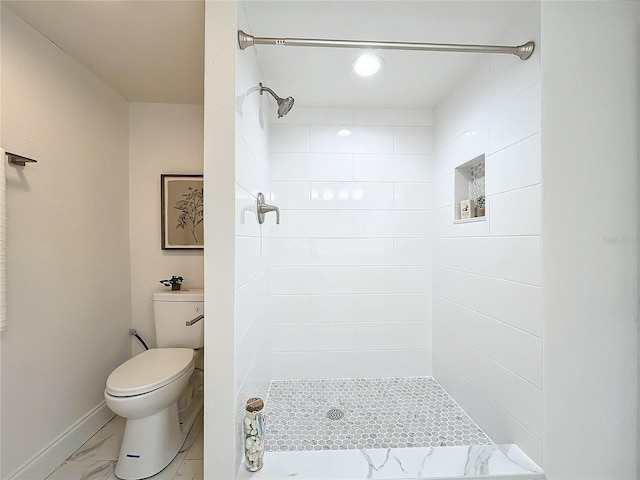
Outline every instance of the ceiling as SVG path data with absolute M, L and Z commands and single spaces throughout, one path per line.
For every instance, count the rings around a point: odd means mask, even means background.
M 9 1 L 5 3 L 26 21 L 130 101 L 145 102 L 203 104 L 204 48 L 204 0 L 195 0 Z M 445 43 L 495 43 L 496 38 L 529 9 L 532 1 L 403 1 L 399 0 L 347 1 L 275 1 L 261 0 L 244 2 L 239 15 L 240 28 L 256 36 L 324 38 Z M 374 77 L 359 77 L 349 68 L 359 51 L 350 49 L 256 46 L 252 50 L 238 51 L 238 55 L 257 55 L 264 82 L 282 96 L 294 96 L 298 106 L 330 106 L 431 108 L 479 62 L 479 55 L 454 53 L 383 51 L 378 52 L 385 60 L 384 68 Z M 517 36 L 509 44 L 523 44 L 527 39 Z
M 129 101 L 188 104 L 203 104 L 204 66 L 204 1 L 108 0 L 104 1 L 59 1 L 55 0 L 35 1 L 27 0 L 5 1 L 3 3 L 68 54 L 92 72 Z

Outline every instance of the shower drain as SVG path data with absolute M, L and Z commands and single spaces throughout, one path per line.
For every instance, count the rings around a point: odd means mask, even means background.
M 326 417 L 332 420 L 339 420 L 343 418 L 344 417 L 344 413 L 341 409 L 333 408 L 326 413 Z

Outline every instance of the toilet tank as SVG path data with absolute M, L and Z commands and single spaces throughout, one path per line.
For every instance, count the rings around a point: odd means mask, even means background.
M 153 298 L 155 328 L 157 348 L 167 347 L 200 348 L 204 346 L 204 318 L 191 326 L 186 326 L 185 323 L 204 313 L 204 296 L 202 288 L 177 291 L 154 293 Z

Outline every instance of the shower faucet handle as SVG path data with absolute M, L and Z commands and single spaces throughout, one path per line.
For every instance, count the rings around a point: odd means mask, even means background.
M 266 213 L 276 211 L 276 224 L 280 224 L 280 209 L 276 206 L 266 204 L 264 200 L 264 194 L 260 192 L 257 196 L 256 205 L 258 221 L 261 225 L 264 223 Z

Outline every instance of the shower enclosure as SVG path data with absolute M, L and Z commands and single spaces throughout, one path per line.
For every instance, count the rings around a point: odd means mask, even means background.
M 465 452 L 448 464 L 457 469 L 461 458 L 474 465 L 467 471 L 478 473 L 497 457 L 527 459 L 517 447 L 496 447 L 494 443 L 519 445 L 533 460 L 540 459 L 538 350 L 537 316 L 518 324 L 520 311 L 491 311 L 501 294 L 513 291 L 530 306 L 538 300 L 522 284 L 539 284 L 539 277 L 511 259 L 512 243 L 526 249 L 539 233 L 532 229 L 513 242 L 510 232 L 521 227 L 500 213 L 498 196 L 484 219 L 461 224 L 455 214 L 456 168 L 483 155 L 492 160 L 499 150 L 508 150 L 505 159 L 518 156 L 521 149 L 539 144 L 539 122 L 531 122 L 508 111 L 503 114 L 526 125 L 511 138 L 494 138 L 505 104 L 511 109 L 539 105 L 537 54 L 531 42 L 519 47 L 497 47 L 522 58 L 489 56 L 477 61 L 482 67 L 434 108 L 411 106 L 307 106 L 296 90 L 268 80 L 277 92 L 283 90 L 297 97 L 284 99 L 262 85 L 268 65 L 258 63 L 252 49 L 237 54 L 236 149 L 236 404 L 239 411 L 246 396 L 265 396 L 268 421 L 265 479 L 273 462 L 296 462 L 297 455 L 372 455 L 385 450 L 387 458 L 415 454 L 423 459 L 442 448 Z M 279 209 L 279 224 L 268 214 L 262 226 L 254 219 L 258 192 L 268 193 L 260 204 Z M 493 371 L 507 368 L 506 391 L 478 373 L 477 364 Z M 539 193 L 538 180 L 514 186 L 530 205 Z M 507 352 L 478 328 L 510 338 L 521 351 Z M 517 433 L 511 436 L 499 425 L 504 414 L 518 419 Z M 504 235 L 491 236 L 489 229 L 491 214 L 503 222 Z M 506 244 L 505 258 L 493 258 L 497 272 L 485 271 L 487 259 Z M 523 408 L 509 402 L 514 390 L 532 397 Z M 513 474 L 540 475 L 535 464 L 530 463 Z M 506 190 L 487 178 L 487 197 Z M 487 177 L 495 172 L 495 163 L 487 160 Z M 240 8 L 239 27 L 246 29 L 244 11 Z M 269 106 L 264 90 L 278 102 L 276 107 Z M 534 166 L 541 159 L 533 153 L 528 160 Z M 472 98 L 467 88 L 479 84 Z M 429 476 L 429 468 L 420 468 L 421 475 Z M 272 72 L 289 64 L 283 60 Z M 314 471 L 299 472 L 313 478 Z M 371 460 L 371 469 L 381 467 Z
M 455 31 L 462 36 L 477 27 L 487 27 L 497 44 L 516 45 L 545 33 L 544 56 L 538 47 L 527 61 L 509 57 L 483 56 L 429 100 L 424 95 L 434 90 L 428 81 L 442 71 L 452 71 L 449 58 L 437 53 L 443 63 L 424 74 L 423 60 L 411 62 L 415 74 L 402 75 L 395 88 L 376 88 L 394 75 L 399 58 L 385 52 L 382 75 L 349 90 L 351 102 L 336 94 L 354 83 L 348 69 L 353 58 L 335 53 L 291 57 L 290 49 L 257 46 L 246 52 L 237 50 L 237 29 L 272 36 L 347 38 L 389 38 L 408 39 L 404 32 L 426 32 L 435 37 L 440 21 L 450 32 L 458 17 L 445 11 L 402 16 L 403 22 L 387 22 L 403 2 L 372 2 L 360 12 L 355 2 L 340 2 L 340 13 L 327 1 L 308 18 L 299 13 L 308 2 L 289 2 L 286 16 L 259 1 L 224 13 L 236 20 L 236 27 L 211 34 L 217 52 L 226 52 L 237 67 L 231 76 L 214 70 L 209 91 L 235 83 L 236 104 L 217 105 L 225 111 L 205 127 L 226 147 L 214 154 L 235 159 L 235 165 L 210 164 L 210 192 L 218 202 L 211 210 L 212 300 L 222 320 L 207 336 L 224 368 L 234 362 L 234 375 L 220 367 L 212 403 L 225 414 L 206 420 L 211 445 L 204 468 L 224 479 L 235 475 L 239 462 L 229 466 L 228 434 L 237 427 L 228 414 L 230 406 L 254 395 L 267 396 L 270 381 L 302 381 L 314 392 L 316 381 L 349 378 L 434 377 L 493 441 L 516 443 L 534 460 L 541 461 L 545 428 L 545 462 L 559 479 L 575 473 L 605 472 L 594 456 L 579 453 L 604 448 L 615 472 L 628 474 L 635 457 L 631 450 L 633 431 L 615 430 L 626 441 L 619 445 L 588 445 L 587 427 L 603 432 L 602 425 L 580 426 L 589 408 L 598 405 L 607 418 L 620 420 L 621 412 L 606 408 L 605 393 L 589 392 L 577 365 L 594 367 L 615 389 L 616 398 L 632 406 L 634 393 L 621 387 L 636 371 L 618 368 L 613 355 L 603 364 L 585 349 L 596 344 L 608 354 L 620 347 L 629 362 L 632 349 L 622 339 L 633 337 L 627 302 L 620 322 L 607 322 L 607 340 L 599 343 L 596 313 L 606 311 L 607 289 L 595 291 L 602 282 L 588 276 L 587 265 L 596 268 L 595 257 L 607 264 L 604 273 L 623 267 L 622 249 L 598 257 L 601 248 L 582 240 L 601 238 L 602 231 L 562 212 L 570 191 L 579 196 L 569 171 L 595 179 L 593 171 L 582 171 L 574 161 L 585 156 L 612 187 L 614 172 L 629 172 L 613 160 L 611 172 L 596 161 L 598 149 L 583 152 L 573 122 L 579 123 L 587 146 L 610 145 L 598 128 L 589 136 L 582 115 L 594 119 L 570 84 L 586 82 L 590 93 L 620 75 L 578 78 L 591 60 L 604 68 L 604 57 L 620 66 L 627 57 L 603 33 L 622 41 L 623 31 L 610 27 L 626 18 L 622 6 L 607 3 L 614 13 L 598 4 L 499 2 L 467 2 L 463 15 L 474 20 Z M 261 81 L 296 98 L 296 106 L 278 121 L 255 88 Z M 269 451 L 266 455 L 313 455 L 304 460 L 330 465 L 326 455 L 337 453 L 369 455 L 372 479 L 381 463 L 397 461 L 360 450 Z M 468 219 L 456 212 L 471 184 L 484 183 L 484 215 Z M 271 215 L 260 230 L 253 212 L 258 192 L 273 192 L 264 201 L 281 209 L 281 225 L 275 226 Z M 341 422 L 351 413 L 334 398 L 319 412 L 326 421 Z M 409 156 L 428 156 L 429 177 L 393 177 L 415 166 Z M 236 210 L 233 217 L 218 209 L 233 193 L 221 177 L 234 181 Z M 577 442 L 560 453 L 549 447 L 565 435 Z M 589 59 L 568 53 L 585 44 L 600 54 Z M 428 300 L 397 306 L 383 303 L 422 295 Z M 227 6 L 213 2 L 217 13 L 210 25 L 223 28 L 219 15 Z M 235 292 L 217 278 L 235 273 Z M 545 169 L 541 169 L 541 124 L 545 133 Z M 587 13 L 584 26 L 570 22 L 573 13 Z M 578 113 L 548 109 L 564 101 Z M 585 302 L 569 305 L 563 292 L 570 292 Z M 425 140 L 429 130 L 434 134 L 430 152 L 424 153 Z M 630 290 L 609 274 L 608 279 L 622 293 Z M 565 238 L 590 254 L 580 258 Z M 402 190 L 409 200 L 423 199 L 420 206 L 403 203 Z M 596 112 L 611 113 L 595 96 Z M 510 16 L 508 8 L 521 8 L 529 14 Z M 589 328 L 578 328 L 575 318 L 586 319 Z M 235 129 L 228 128 L 229 113 L 236 116 Z M 317 25 L 336 27 L 323 36 Z M 609 99 L 627 120 L 620 101 Z M 416 9 L 433 2 L 406 2 Z M 349 384 L 325 391 L 344 393 Z M 627 232 L 616 215 L 614 228 Z M 567 27 L 567 36 L 557 34 L 559 24 Z M 607 189 L 614 198 L 620 200 L 616 187 Z M 612 139 L 611 125 L 600 125 Z M 290 178 L 276 178 L 280 167 Z M 601 198 L 614 211 L 613 199 Z M 221 234 L 235 232 L 234 242 Z M 585 35 L 592 26 L 600 35 Z M 542 301 L 544 263 L 545 306 Z

